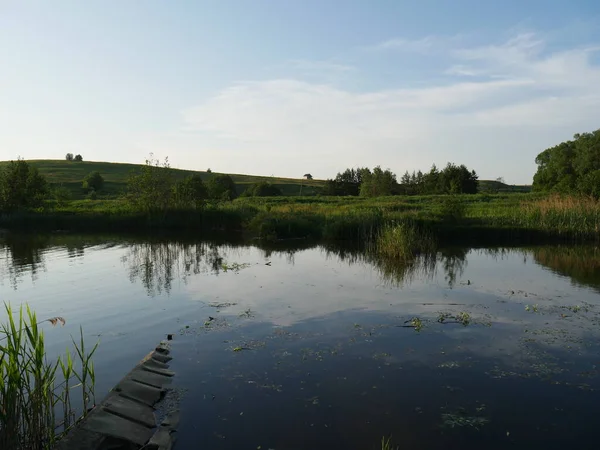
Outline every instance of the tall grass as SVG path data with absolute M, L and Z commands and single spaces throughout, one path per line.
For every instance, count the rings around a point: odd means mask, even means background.
M 414 260 L 416 255 L 432 253 L 436 251 L 437 245 L 435 238 L 430 232 L 423 229 L 410 220 L 385 225 L 380 231 L 376 239 L 375 247 L 377 254 L 385 258 L 405 262 Z
M 38 211 L 21 211 L 10 214 L 0 214 L 0 227 L 9 229 L 64 230 L 97 232 L 184 231 L 207 234 L 216 232 L 257 237 L 267 240 L 306 238 L 334 241 L 339 240 L 358 242 L 373 241 L 382 227 L 396 222 L 412 220 L 425 225 L 441 244 L 486 239 L 487 243 L 506 243 L 518 238 L 521 242 L 538 243 L 554 240 L 577 242 L 600 240 L 600 203 L 586 198 L 552 196 L 536 193 L 524 194 L 487 194 L 443 196 L 400 196 L 375 198 L 353 197 L 297 197 L 239 198 L 232 202 L 208 204 L 204 208 L 191 210 L 170 209 L 160 218 L 149 218 L 123 200 L 69 201 L 62 206 L 52 205 Z
M 16 320 L 10 305 L 5 305 L 7 323 L 0 324 L 0 377 L 2 381 L 0 385 L 0 448 L 15 450 L 44 450 L 53 448 L 56 441 L 74 422 L 75 412 L 71 405 L 70 391 L 77 387 L 81 388 L 84 407 L 82 415 L 87 414 L 88 399 L 93 395 L 94 374 L 91 359 L 98 344 L 86 354 L 83 338 L 83 333 L 80 327 L 81 338 L 79 345 L 73 341 L 81 367 L 78 371 L 68 351 L 65 360 L 59 359 L 53 363 L 47 361 L 43 331 L 38 327 L 42 322 L 38 323 L 36 315 L 28 306 L 25 313 L 22 306 Z M 57 381 L 57 367 L 61 367 L 63 378 L 62 384 Z M 47 320 L 54 324 L 64 323 L 64 319 L 58 317 Z M 80 383 L 72 387 L 69 381 L 74 377 Z M 56 413 L 62 409 L 62 420 L 57 422 Z

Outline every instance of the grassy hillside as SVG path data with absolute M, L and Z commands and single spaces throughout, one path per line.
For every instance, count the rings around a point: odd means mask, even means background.
M 64 160 L 31 160 L 27 162 L 38 168 L 41 174 L 45 176 L 52 185 L 61 185 L 71 190 L 74 198 L 83 198 L 82 181 L 86 175 L 93 171 L 99 171 L 105 180 L 104 195 L 110 197 L 117 196 L 126 190 L 127 182 L 130 173 L 140 169 L 140 165 L 134 164 L 82 161 L 84 162 L 71 162 Z M 309 180 L 254 176 L 248 175 L 230 174 L 237 185 L 240 193 L 250 185 L 260 181 L 267 181 L 272 183 L 282 190 L 283 194 L 287 196 L 306 195 L 315 195 L 323 184 L 323 180 Z M 176 178 L 183 178 L 195 173 L 200 174 L 203 180 L 207 180 L 216 173 L 173 169 Z M 0 166 L 7 163 L 0 161 Z
M 82 181 L 86 175 L 93 171 L 99 171 L 105 180 L 104 197 L 116 197 L 126 190 L 127 180 L 131 172 L 140 169 L 141 165 L 133 164 L 85 161 L 81 162 L 71 162 L 64 160 L 30 160 L 28 162 L 39 169 L 40 173 L 44 175 L 51 184 L 56 186 L 61 185 L 69 189 L 72 193 L 74 199 L 80 199 L 85 197 L 82 187 Z M 230 174 L 237 185 L 240 193 L 250 185 L 262 181 L 267 181 L 277 186 L 282 192 L 284 196 L 309 196 L 316 195 L 324 184 L 324 180 L 311 180 L 257 176 L 237 174 Z M 485 192 L 495 193 L 526 192 L 531 191 L 531 186 L 510 186 L 497 181 L 485 180 L 480 180 L 480 191 Z M 205 181 L 217 172 L 211 173 L 196 171 L 173 169 L 176 178 L 183 178 L 195 173 L 199 174 Z M 0 162 L 1 166 L 7 162 Z

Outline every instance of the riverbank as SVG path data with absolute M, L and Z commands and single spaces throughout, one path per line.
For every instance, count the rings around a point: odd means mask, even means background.
M 199 210 L 169 210 L 151 215 L 135 210 L 124 200 L 85 200 L 69 201 L 62 204 L 49 203 L 43 208 L 33 211 L 24 211 L 0 216 L 0 227 L 8 230 L 100 232 L 183 231 L 206 234 L 222 233 L 271 240 L 303 238 L 330 241 L 364 242 L 373 239 L 384 225 L 409 222 L 431 233 L 441 244 L 460 243 L 502 243 L 515 240 L 521 243 L 540 243 L 553 241 L 574 242 L 596 242 L 600 237 L 600 203 L 591 199 L 530 194 L 479 194 L 450 196 L 399 196 L 370 199 L 359 197 L 293 197 L 241 198 L 231 202 L 208 204 Z

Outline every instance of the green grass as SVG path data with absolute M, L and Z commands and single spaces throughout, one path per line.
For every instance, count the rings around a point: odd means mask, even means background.
M 0 413 L 0 448 L 19 450 L 48 450 L 53 448 L 56 441 L 75 422 L 75 411 L 71 405 L 70 391 L 76 387 L 81 389 L 84 408 L 81 415 L 87 414 L 89 401 L 93 397 L 95 377 L 91 359 L 97 347 L 86 353 L 82 330 L 79 344 L 73 342 L 81 366 L 78 370 L 68 351 L 65 359 L 59 359 L 53 363 L 47 362 L 43 332 L 38 325 L 47 321 L 55 325 L 60 322 L 64 323 L 64 319 L 59 317 L 52 318 L 38 323 L 36 315 L 27 307 L 25 315 L 21 306 L 17 319 L 13 316 L 13 312 L 9 305 L 5 305 L 7 316 L 7 323 L 0 324 Z M 59 366 L 63 376 L 62 383 L 57 383 L 57 370 Z M 62 409 L 62 420 L 57 420 L 56 413 Z M 71 386 L 70 381 L 74 378 L 79 382 L 77 386 Z
M 97 171 L 103 176 L 105 183 L 101 197 L 106 198 L 116 198 L 125 192 L 129 175 L 133 171 L 139 170 L 141 166 L 137 164 L 86 161 L 78 162 L 61 160 L 28 160 L 27 162 L 36 167 L 47 179 L 52 186 L 62 186 L 69 190 L 73 199 L 82 199 L 86 197 L 82 187 L 82 181 L 90 172 Z M 313 196 L 319 193 L 324 184 L 324 180 L 310 180 L 291 178 L 271 177 L 237 174 L 230 174 L 237 186 L 240 194 L 249 186 L 260 181 L 266 181 L 273 184 L 281 190 L 284 196 Z M 531 186 L 510 186 L 497 181 L 481 180 L 479 189 L 483 192 L 505 193 L 520 192 L 529 192 Z M 218 172 L 209 173 L 202 171 L 197 171 L 173 169 L 175 177 L 179 179 L 197 173 L 205 181 Z M 1 167 L 8 162 L 0 162 Z
M 139 170 L 142 165 L 134 164 L 86 161 L 80 162 L 61 160 L 28 160 L 27 162 L 36 167 L 52 186 L 62 186 L 68 189 L 74 199 L 82 199 L 86 197 L 82 187 L 82 181 L 90 172 L 97 171 L 101 174 L 105 181 L 102 197 L 115 198 L 126 191 L 128 178 L 131 172 Z M 258 176 L 237 174 L 230 174 L 237 186 L 240 194 L 249 186 L 260 181 L 268 181 L 280 189 L 284 195 L 293 196 L 301 194 L 307 196 L 315 195 L 324 184 L 323 180 L 310 180 L 287 178 Z M 176 179 L 181 179 L 193 174 L 199 174 L 205 181 L 218 172 L 209 173 L 202 171 L 172 169 Z M 0 167 L 8 163 L 0 161 Z

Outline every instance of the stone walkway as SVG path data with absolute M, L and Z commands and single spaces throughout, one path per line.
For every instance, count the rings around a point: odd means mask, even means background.
M 102 402 L 98 405 L 57 444 L 56 450 L 135 450 L 143 448 L 147 450 L 172 450 L 178 419 L 178 412 L 169 413 L 158 427 L 156 420 L 154 407 L 166 394 L 166 386 L 170 384 L 175 373 L 168 369 L 171 360 L 169 347 L 166 342 L 162 342 L 159 346 L 149 354 L 128 374 L 118 383 Z

